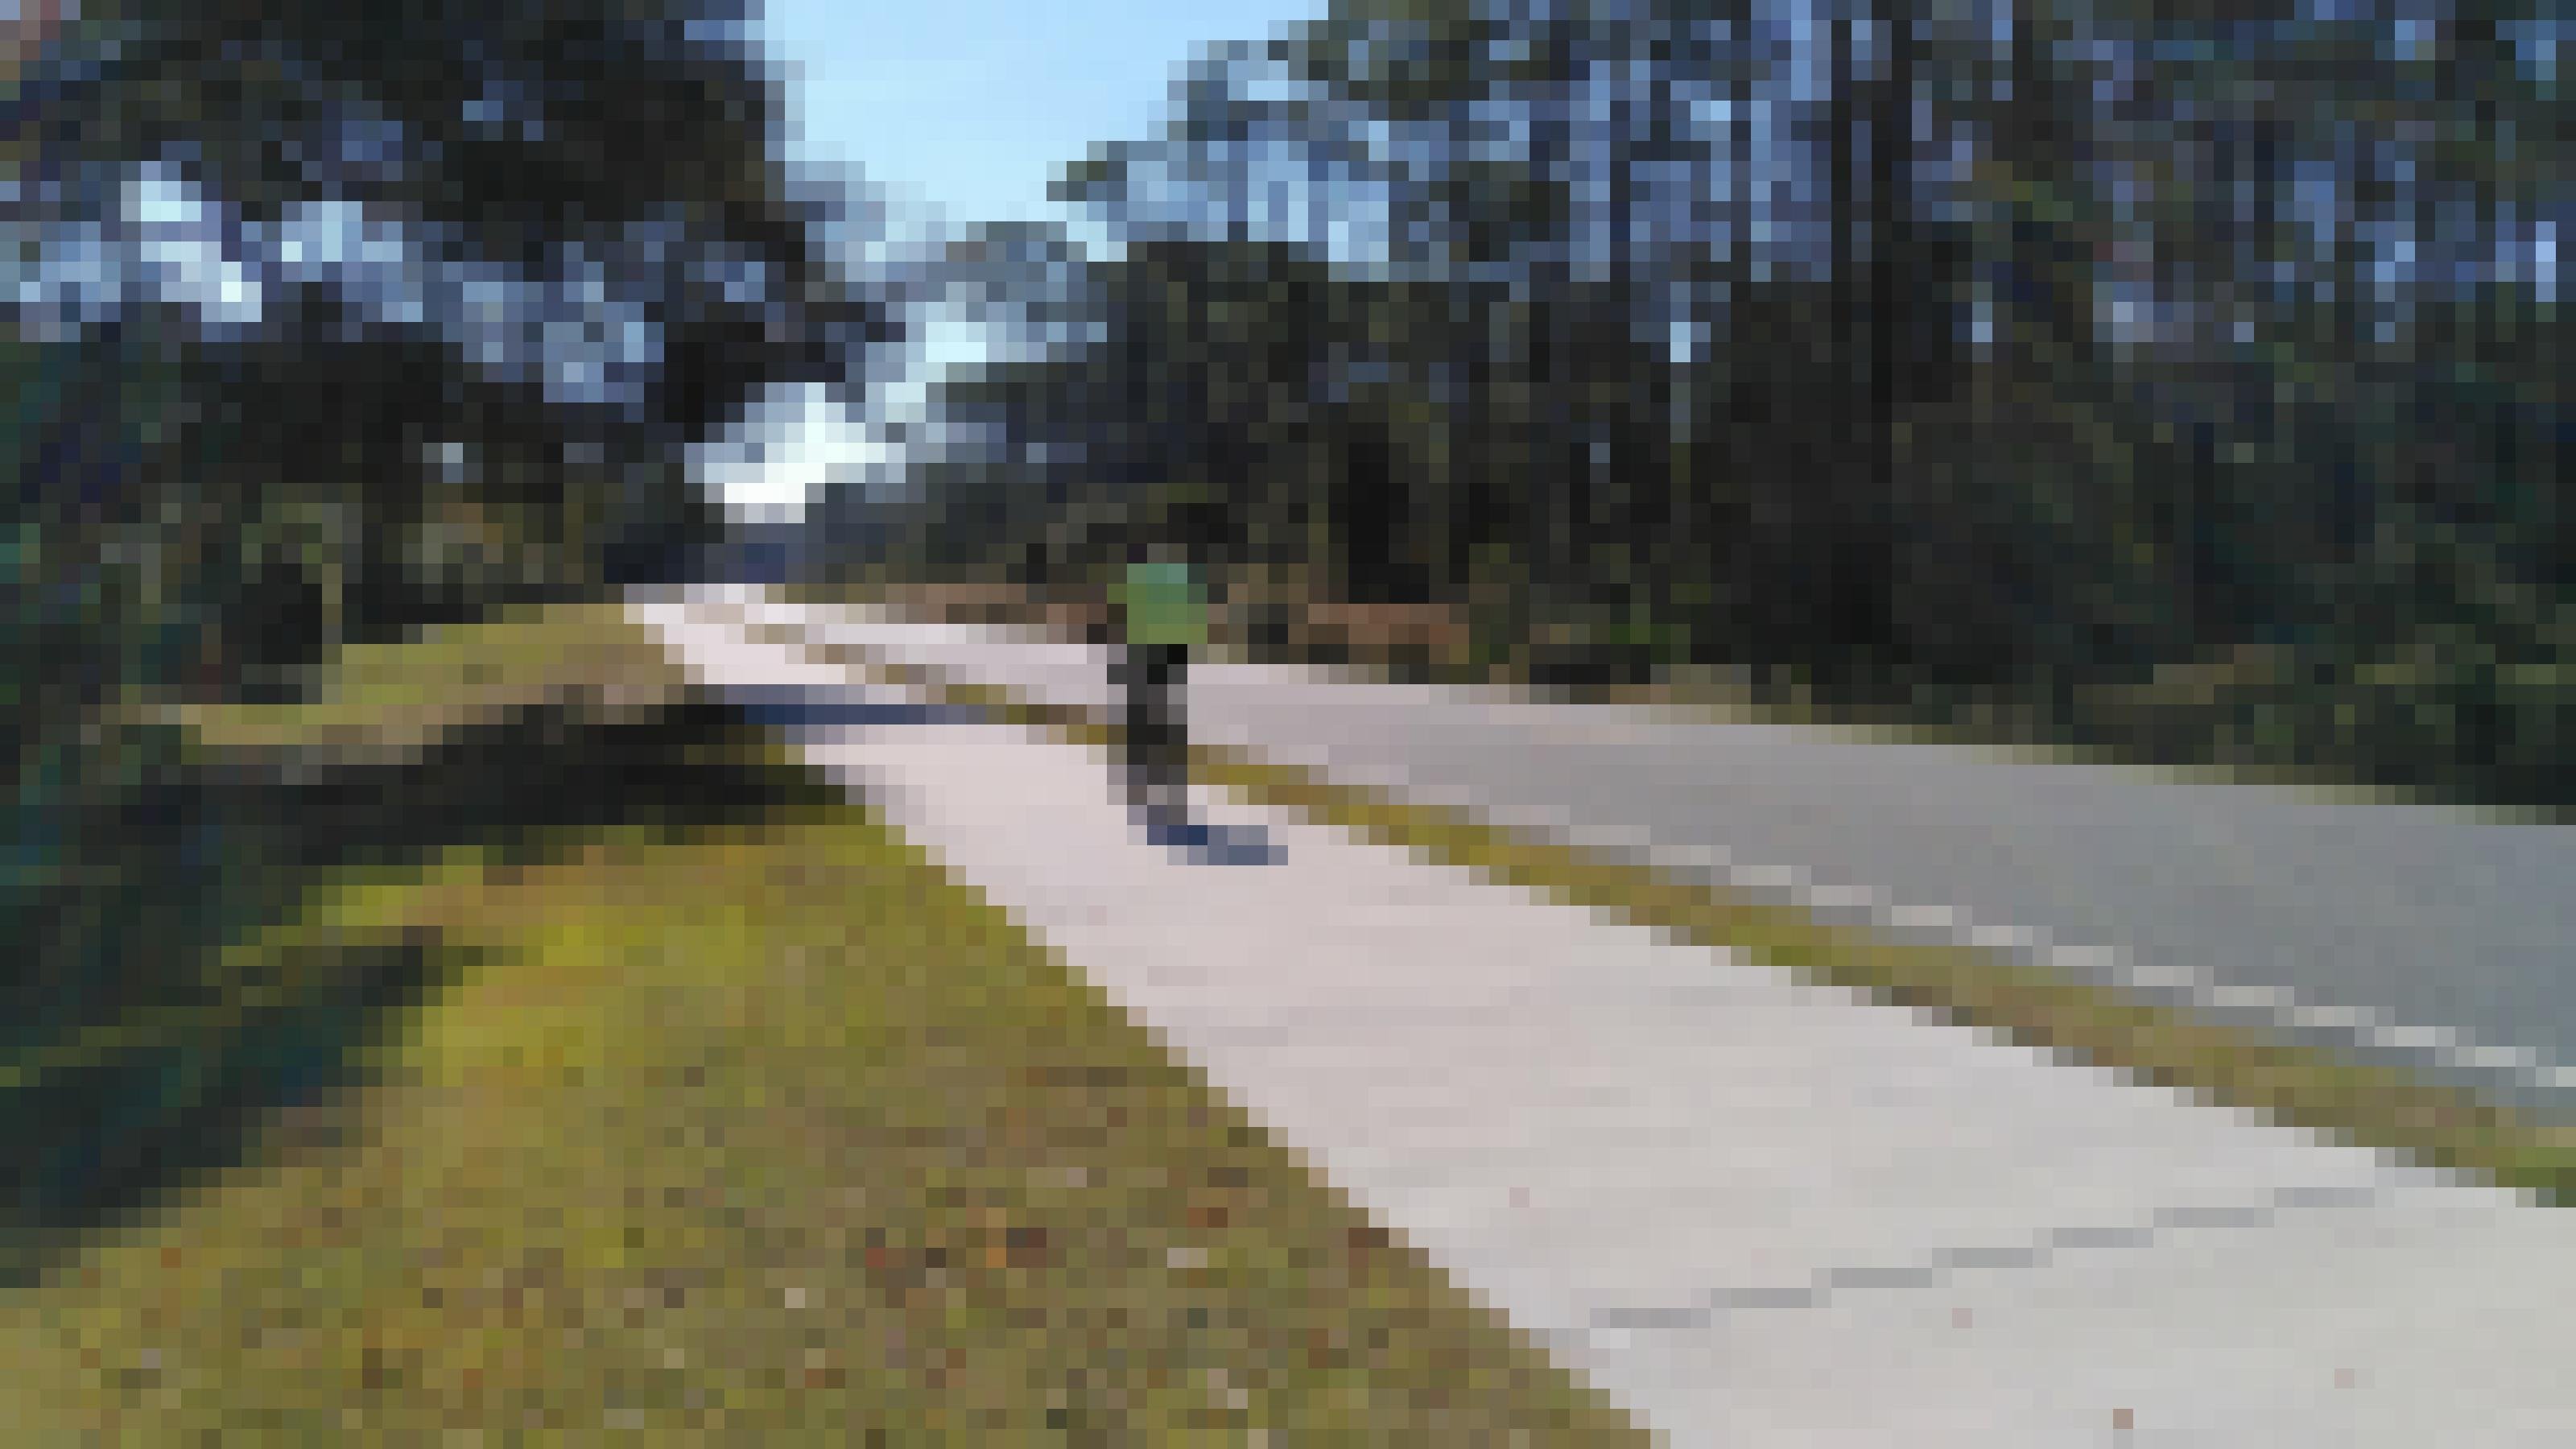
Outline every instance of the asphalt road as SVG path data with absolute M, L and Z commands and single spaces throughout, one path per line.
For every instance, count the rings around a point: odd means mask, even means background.
M 1581 843 L 1639 852 L 1673 874 L 1727 882 L 1925 935 L 2005 946 L 2229 1018 L 2254 1020 L 2486 1087 L 2551 1112 L 2576 1111 L 2576 830 L 2439 807 L 2327 800 L 2283 788 L 2180 781 L 2153 771 L 2016 759 L 1960 747 L 1863 739 L 1805 727 L 1700 721 L 1638 706 L 1578 706 L 1476 691 L 1367 684 L 1284 667 L 1205 664 L 1191 671 L 1186 704 L 1196 737 L 1323 769 L 1343 783 L 1373 785 Z M 1111 700 L 1103 651 L 979 627 L 905 623 L 865 611 L 758 604 L 767 619 L 1060 704 L 1103 706 Z

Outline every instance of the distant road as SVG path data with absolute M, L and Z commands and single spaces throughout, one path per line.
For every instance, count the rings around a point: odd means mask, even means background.
M 1216 664 L 1192 670 L 1187 707 L 1197 736 L 1419 799 L 1466 806 L 1495 822 L 1641 851 L 1672 874 L 1746 885 L 1945 938 L 1971 933 L 2234 1017 L 2275 1022 L 2576 1115 L 2576 1046 L 2576 831 L 2439 807 L 2326 801 L 2281 788 L 2182 783 L 2145 770 L 2023 761 L 1954 746 L 1870 741 L 1799 726 L 1705 722 L 1637 706 L 1572 706 L 1504 694 L 1347 682 L 1308 669 Z M 1107 705 L 1104 651 L 976 626 L 905 623 L 868 610 L 759 604 L 765 618 L 1061 705 Z

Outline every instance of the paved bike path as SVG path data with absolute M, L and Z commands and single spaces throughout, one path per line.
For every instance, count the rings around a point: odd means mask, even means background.
M 1266 867 L 1223 869 L 1140 838 L 1100 757 L 1023 727 L 890 713 L 873 722 L 814 725 L 807 754 L 867 792 L 909 836 L 1079 968 L 1355 1198 L 1678 1445 L 2556 1445 L 2576 1418 L 2557 1346 L 2576 1338 L 2576 1221 L 2518 1199 L 2135 1085 L 1521 892 L 1278 813 L 1200 793 L 1203 813 L 1265 832 L 1280 854 Z M 717 685 L 802 684 L 904 698 L 698 609 L 655 616 L 685 658 Z
M 1494 823 L 1641 855 L 1669 874 L 1760 894 L 1895 933 L 2027 951 L 2057 968 L 2222 1019 L 2285 1032 L 2553 1114 L 2576 1114 L 2576 978 L 2563 968 L 2576 930 L 2576 831 L 2446 807 L 2328 800 L 2284 788 L 2192 782 L 2107 764 L 2036 763 L 1951 744 L 1876 742 L 1830 730 L 1688 717 L 1640 706 L 1566 706 L 1503 690 L 1334 682 L 1321 670 L 1215 663 L 1192 670 L 1188 699 L 1195 735 L 1427 803 L 1461 806 Z M 901 622 L 867 609 L 753 601 L 754 612 L 826 639 L 867 645 L 1058 704 L 1093 706 L 1109 699 L 1103 651 L 1019 631 Z

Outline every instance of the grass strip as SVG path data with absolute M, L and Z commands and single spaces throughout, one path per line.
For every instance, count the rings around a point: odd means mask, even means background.
M 391 1037 L 333 1139 L 248 1161 L 0 1306 L 0 1419 L 18 1442 L 452 1443 L 623 1437 L 646 1443 L 1646 1443 L 1644 1433 L 1314 1175 L 1053 954 L 861 809 L 842 804 L 687 839 L 616 826 L 567 857 L 504 869 L 481 847 L 459 847 L 417 873 L 351 872 L 316 884 L 299 919 L 238 950 L 229 963 L 247 983 L 302 942 L 428 933 L 471 964 Z
M 2506 1187 L 2556 1207 L 2576 1198 L 2576 1129 L 2406 1071 L 2171 1009 L 1995 951 L 1901 941 L 1871 929 L 1820 922 L 1812 913 L 1719 886 L 1673 881 L 1647 866 L 1487 824 L 1457 809 L 1394 800 L 1381 791 L 1334 784 L 1309 770 L 1264 761 L 1241 749 L 1193 745 L 1193 777 L 1257 804 L 1297 811 L 1310 819 L 1702 945 L 1732 950 L 2032 1049 L 2351 1144 L 2380 1149 Z M 994 687 L 947 681 L 934 671 L 875 659 L 855 645 L 808 646 L 816 657 L 848 663 L 1072 742 L 1114 751 L 1123 732 L 1088 710 L 1031 703 Z
M 147 701 L 135 707 L 143 717 L 184 723 L 206 749 L 232 754 L 275 754 L 374 759 L 414 752 L 447 732 L 521 710 L 569 703 L 587 716 L 610 720 L 646 714 L 685 690 L 688 678 L 649 629 L 633 622 L 615 601 L 513 609 L 483 621 L 442 627 L 411 641 L 348 646 L 323 671 L 310 699 L 290 704 L 249 704 L 227 701 Z

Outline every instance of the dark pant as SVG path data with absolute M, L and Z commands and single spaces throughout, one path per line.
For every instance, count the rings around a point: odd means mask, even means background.
M 1123 723 L 1129 794 L 1139 799 L 1152 786 L 1178 787 L 1186 778 L 1186 747 L 1179 700 L 1187 658 L 1186 647 L 1170 645 L 1128 645 L 1119 660 L 1125 707 Z

